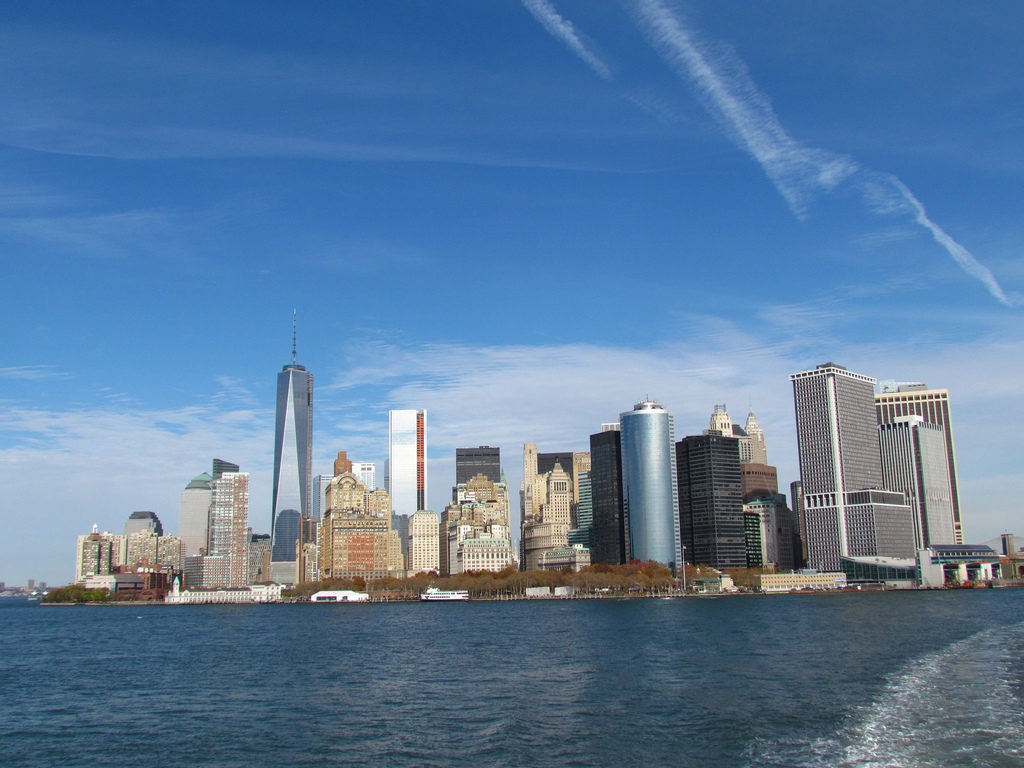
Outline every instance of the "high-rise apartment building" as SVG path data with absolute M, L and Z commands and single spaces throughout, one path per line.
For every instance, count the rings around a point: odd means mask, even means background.
M 247 556 L 249 541 L 248 525 L 249 473 L 226 472 L 213 482 L 210 522 L 209 555 L 215 557 L 227 558 L 227 582 L 219 584 L 208 584 L 203 586 L 243 587 L 248 584 L 248 567 Z
M 125 564 L 127 551 L 127 536 L 107 532 L 99 533 L 95 525 L 91 534 L 78 536 L 76 554 L 75 579 L 76 583 L 82 583 L 86 576 L 108 574 L 112 572 L 117 567 Z
M 964 544 L 964 538 L 958 487 L 953 429 L 948 390 L 944 389 L 928 389 L 924 383 L 907 383 L 898 385 L 887 383 L 880 394 L 875 395 L 876 418 L 879 425 L 893 423 L 899 416 L 920 415 L 926 422 L 942 426 L 944 430 L 950 490 L 953 509 L 954 531 L 954 544 Z
M 662 562 L 674 570 L 682 565 L 673 417 L 660 403 L 646 400 L 636 404 L 632 411 L 620 413 L 623 506 L 629 522 L 630 551 L 634 559 Z
M 686 561 L 696 564 L 709 565 L 719 569 L 744 568 L 747 564 L 741 484 L 740 457 L 737 438 L 711 434 L 686 437 L 675 445 L 678 483 L 680 533 Z
M 501 482 L 500 447 L 480 446 L 475 448 L 456 448 L 456 485 L 467 482 L 478 474 L 482 474 L 493 482 Z
M 590 436 L 591 469 L 590 474 L 592 521 L 590 538 L 592 563 L 624 564 L 631 559 L 629 546 L 628 523 L 623 506 L 621 459 L 621 434 L 615 425 Z
M 212 500 L 212 476 L 204 472 L 192 479 L 180 496 L 179 509 L 179 534 L 182 542 L 183 558 L 207 553 L 210 504 Z
M 391 410 L 389 414 L 389 448 L 388 489 L 393 513 L 409 515 L 426 508 L 427 490 L 427 414 L 425 410 Z
M 789 376 L 793 386 L 803 504 L 808 565 L 819 570 L 838 570 L 843 556 L 875 556 L 912 557 L 914 553 L 913 517 L 903 495 L 883 489 L 880 452 L 874 408 L 874 379 L 848 370 L 831 362 Z
M 914 513 L 914 529 L 917 549 L 939 545 L 955 543 L 952 495 L 947 458 L 947 444 L 943 427 L 937 424 L 926 422 L 920 415 L 896 416 L 891 423 L 882 424 L 878 426 L 881 450 L 883 478 L 886 488 L 904 493 Z
M 295 584 L 298 579 L 298 546 L 301 529 L 301 519 L 312 515 L 312 444 L 313 422 L 313 375 L 296 362 L 293 326 L 293 347 L 291 364 L 284 366 L 277 379 L 277 391 L 273 479 L 271 579 L 282 584 Z

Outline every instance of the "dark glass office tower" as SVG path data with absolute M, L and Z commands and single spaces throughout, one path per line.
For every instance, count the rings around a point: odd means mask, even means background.
M 214 458 L 212 462 L 212 475 L 214 480 L 220 479 L 223 474 L 228 473 L 238 473 L 240 468 L 239 465 L 218 458 Z
M 628 522 L 624 516 L 621 475 L 621 436 L 618 430 L 607 430 L 590 436 L 591 465 L 590 478 L 592 513 L 592 522 L 590 538 L 592 563 L 622 564 L 628 562 L 630 556 L 628 538 Z
M 501 482 L 500 457 L 500 447 L 481 446 L 474 448 L 456 448 L 456 485 L 467 482 L 478 474 L 483 474 L 492 482 Z
M 748 558 L 745 541 L 739 443 L 738 438 L 715 435 L 687 436 L 676 444 L 677 478 L 679 494 L 679 512 L 681 536 L 686 562 L 710 566 L 720 569 L 747 567 Z

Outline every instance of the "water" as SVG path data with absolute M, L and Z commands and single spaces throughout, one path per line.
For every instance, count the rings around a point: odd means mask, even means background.
M 859 594 L 700 599 L 341 605 L 76 607 L 0 607 L 0 765 L 7 766 L 479 766 L 538 765 L 553 766 L 1022 766 L 1024 761 L 1024 589 L 965 592 Z

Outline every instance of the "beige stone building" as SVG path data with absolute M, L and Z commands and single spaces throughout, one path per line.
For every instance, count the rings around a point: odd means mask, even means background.
M 390 517 L 392 514 L 392 501 L 390 496 L 386 490 L 382 489 L 377 489 L 367 492 L 366 501 L 366 509 L 368 513 L 377 516 L 385 516 Z
M 343 472 L 333 478 L 325 492 L 327 513 L 335 512 L 366 513 L 366 504 L 367 488 L 352 472 Z
M 548 549 L 559 548 L 568 546 L 568 532 L 571 526 L 573 496 L 572 491 L 573 484 L 571 478 L 557 462 L 552 471 L 537 478 L 534 485 L 538 487 L 543 479 L 543 495 L 544 501 L 539 507 L 539 512 L 530 520 L 525 521 L 522 532 L 522 541 L 524 561 L 523 565 L 526 570 L 535 570 L 539 568 L 541 554 Z
M 440 571 L 440 560 L 439 549 L 440 545 L 438 516 L 434 512 L 421 510 L 410 517 L 409 524 L 408 555 L 409 559 L 408 570 L 412 575 L 422 572 L 431 571 Z
M 458 572 L 477 571 L 487 571 L 498 572 L 516 563 L 509 538 L 502 526 L 493 526 L 499 530 L 479 532 L 472 538 L 467 538 L 463 540 L 456 554 Z
M 576 571 L 591 564 L 590 553 L 589 549 L 580 544 L 575 545 L 548 549 L 541 552 L 538 559 L 538 570 L 561 570 L 566 567 L 570 567 Z

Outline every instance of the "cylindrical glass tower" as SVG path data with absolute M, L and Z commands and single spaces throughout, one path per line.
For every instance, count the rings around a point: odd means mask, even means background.
M 628 518 L 631 558 L 639 560 L 657 560 L 675 570 L 681 559 L 673 416 L 657 402 L 645 401 L 635 405 L 633 410 L 620 414 L 624 511 Z

